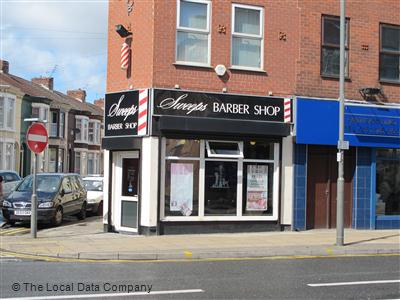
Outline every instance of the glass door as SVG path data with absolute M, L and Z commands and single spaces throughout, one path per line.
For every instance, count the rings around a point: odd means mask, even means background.
M 138 232 L 139 192 L 139 177 L 140 173 L 139 166 L 139 153 L 136 151 L 131 151 L 129 152 L 123 152 L 117 153 L 114 162 L 114 188 L 115 218 L 115 224 L 116 230 L 131 232 Z

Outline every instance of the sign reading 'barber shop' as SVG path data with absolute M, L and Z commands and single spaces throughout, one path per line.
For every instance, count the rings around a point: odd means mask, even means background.
M 147 128 L 147 111 L 148 103 L 147 99 L 148 91 L 144 90 L 135 91 L 119 92 L 106 95 L 105 104 L 105 136 L 113 137 L 118 136 L 130 136 L 145 135 Z
M 153 115 L 164 115 L 188 117 L 219 118 L 226 119 L 249 120 L 265 121 L 280 122 L 284 122 L 285 118 L 285 111 L 284 98 L 266 97 L 226 94 L 194 92 L 175 90 L 161 90 L 155 89 L 154 94 Z

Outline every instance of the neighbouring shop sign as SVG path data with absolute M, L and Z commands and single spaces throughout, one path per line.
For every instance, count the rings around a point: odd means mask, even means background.
M 147 132 L 147 118 L 148 96 L 148 90 L 136 90 L 134 91 L 130 91 L 107 94 L 105 98 L 105 136 L 111 137 L 120 136 L 130 136 L 145 135 Z
M 154 89 L 153 115 L 162 115 L 192 117 L 217 118 L 228 119 L 265 121 L 280 122 L 287 120 L 287 112 L 288 108 L 284 106 L 284 98 L 239 95 L 231 94 L 224 94 L 195 92 L 176 90 L 168 90 Z

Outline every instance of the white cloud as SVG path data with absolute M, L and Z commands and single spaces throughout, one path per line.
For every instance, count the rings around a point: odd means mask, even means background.
M 57 65 L 54 75 L 55 87 L 64 92 L 68 89 L 79 88 L 86 88 L 90 101 L 94 95 L 103 96 L 105 88 L 105 80 L 107 41 L 107 25 L 108 1 L 0 1 L 1 34 L 0 39 L 1 43 L 0 54 L 1 58 L 9 61 L 11 73 L 29 79 L 34 76 L 49 75 L 53 68 Z

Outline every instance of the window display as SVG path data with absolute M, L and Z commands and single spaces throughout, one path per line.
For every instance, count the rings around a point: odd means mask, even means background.
M 376 215 L 400 215 L 400 152 L 393 149 L 389 149 L 385 150 L 377 150 L 376 167 Z

